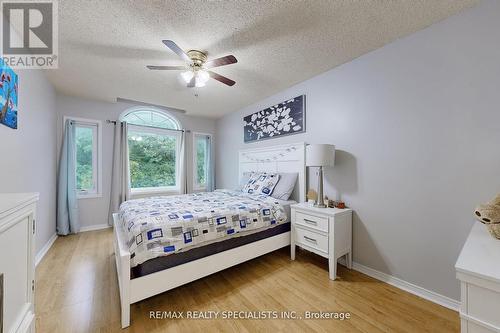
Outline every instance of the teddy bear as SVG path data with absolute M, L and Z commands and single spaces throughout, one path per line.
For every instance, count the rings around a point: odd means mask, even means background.
M 493 237 L 500 239 L 500 194 L 496 194 L 498 195 L 491 201 L 485 204 L 480 204 L 475 210 L 475 216 L 478 221 L 486 225 L 488 230 Z

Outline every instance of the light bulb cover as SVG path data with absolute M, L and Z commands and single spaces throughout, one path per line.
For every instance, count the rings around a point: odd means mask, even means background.
M 200 79 L 198 76 L 195 81 L 195 87 L 204 87 L 206 85 L 206 81 L 200 80 Z
M 205 83 L 209 80 L 210 77 L 208 72 L 204 70 L 199 70 L 197 73 L 197 78 L 201 81 Z
M 189 83 L 192 79 L 194 75 L 193 71 L 186 71 L 181 73 L 181 76 L 186 83 Z

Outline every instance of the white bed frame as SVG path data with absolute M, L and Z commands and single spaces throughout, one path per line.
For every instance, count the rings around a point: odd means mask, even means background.
M 284 247 L 290 245 L 290 232 L 284 233 L 235 248 L 167 269 L 133 279 L 130 278 L 130 254 L 125 234 L 119 222 L 118 214 L 113 214 L 114 222 L 114 245 L 117 273 L 120 293 L 121 311 L 121 319 L 122 329 L 130 326 L 130 305 L 137 302 L 241 263 Z M 306 194 L 305 173 L 305 143 L 300 143 L 240 150 L 239 155 L 239 177 L 246 171 L 287 172 L 298 172 L 298 180 L 291 198 L 299 202 L 304 202 Z

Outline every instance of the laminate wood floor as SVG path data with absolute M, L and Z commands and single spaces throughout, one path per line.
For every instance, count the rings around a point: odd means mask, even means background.
M 327 260 L 304 251 L 298 251 L 296 261 L 289 261 L 289 249 L 283 249 L 239 265 L 156 296 L 133 305 L 131 311 L 131 326 L 123 331 L 120 326 L 119 296 L 112 242 L 112 231 L 108 229 L 58 238 L 36 270 L 36 329 L 38 333 L 103 332 L 300 332 L 304 331 L 337 332 L 459 332 L 459 318 L 458 313 L 378 281 L 358 272 L 339 266 L 339 279 L 335 281 L 328 280 L 328 265 Z M 268 319 L 264 320 L 248 319 L 150 319 L 150 311 L 180 311 L 186 316 L 188 311 L 219 311 L 221 316 L 224 311 L 296 311 L 296 316 L 304 316 L 306 311 L 349 312 L 351 317 L 347 320 L 321 319 Z

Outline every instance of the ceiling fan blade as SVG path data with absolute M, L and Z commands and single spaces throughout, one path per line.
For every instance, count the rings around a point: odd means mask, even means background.
M 148 65 L 147 68 L 151 70 L 182 70 L 186 69 L 186 66 L 158 66 Z
M 189 63 L 191 63 L 192 62 L 190 58 L 176 43 L 171 40 L 163 40 L 162 42 L 170 49 L 179 56 L 185 61 Z
M 227 56 L 211 60 L 206 62 L 204 66 L 206 68 L 210 68 L 223 66 L 235 63 L 237 63 L 237 59 L 232 55 L 229 55 Z
M 189 88 L 195 87 L 196 80 L 196 76 L 193 76 L 193 77 L 189 83 L 188 82 L 187 87 L 191 87 Z
M 233 86 L 236 82 L 226 77 L 211 71 L 206 71 L 209 73 L 210 77 L 216 80 L 229 86 Z

